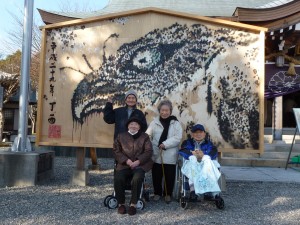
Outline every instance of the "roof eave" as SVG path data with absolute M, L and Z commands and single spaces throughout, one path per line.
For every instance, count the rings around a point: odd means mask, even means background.
M 43 10 L 38 8 L 37 10 L 39 11 L 41 17 L 43 22 L 46 24 L 50 24 L 62 22 L 78 19 L 80 18 L 70 17 L 69 17 L 57 14 Z
M 265 31 L 269 30 L 267 28 L 241 23 L 223 19 L 215 18 L 200 16 L 193 14 L 179 12 L 151 7 L 147 8 L 139 9 L 135 10 L 131 10 L 118 13 L 113 13 L 100 16 L 93 17 L 82 19 L 75 19 L 70 21 L 60 22 L 57 23 L 44 26 L 42 28 L 46 29 L 50 29 L 65 26 L 77 24 L 81 24 L 86 23 L 98 21 L 110 19 L 118 17 L 122 17 L 135 15 L 152 12 L 157 13 L 174 16 L 185 18 L 192 19 L 200 20 L 205 22 L 222 24 L 233 27 L 241 27 L 245 29 L 256 31 Z
M 238 20 L 238 21 L 242 22 L 243 21 L 258 22 L 269 21 L 273 20 L 280 19 L 296 14 L 300 11 L 300 1 L 292 1 L 292 2 L 282 5 L 270 8 L 247 8 L 237 7 L 233 14 L 233 16 L 237 16 Z

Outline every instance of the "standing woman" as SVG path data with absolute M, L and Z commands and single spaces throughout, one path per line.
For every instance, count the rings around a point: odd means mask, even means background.
M 168 204 L 171 200 L 171 196 L 173 191 L 176 173 L 176 169 L 177 157 L 179 148 L 178 147 L 181 141 L 182 135 L 182 128 L 176 117 L 171 115 L 173 110 L 172 103 L 168 100 L 163 100 L 158 104 L 159 117 L 155 118 L 150 124 L 146 132 L 150 137 L 153 147 L 153 154 L 152 158 L 154 162 L 152 170 L 152 176 L 154 192 L 154 200 L 157 201 L 159 200 L 161 196 L 165 196 L 165 200 Z

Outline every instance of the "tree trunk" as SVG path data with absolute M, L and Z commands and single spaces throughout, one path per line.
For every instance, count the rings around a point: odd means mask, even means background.
M 36 125 L 35 120 L 33 120 L 32 123 L 32 130 L 31 134 L 35 134 L 35 123 Z
M 28 115 L 31 122 L 31 134 L 34 134 L 35 132 L 36 117 L 37 111 L 37 106 L 35 105 L 30 105 L 29 108 L 28 113 L 29 111 Z

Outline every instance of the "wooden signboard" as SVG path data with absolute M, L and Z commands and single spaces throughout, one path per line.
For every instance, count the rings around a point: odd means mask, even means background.
M 48 145 L 92 147 L 111 147 L 112 143 L 114 126 L 104 123 L 102 112 L 108 97 L 113 97 L 115 107 L 124 105 L 124 92 L 130 89 L 137 90 L 139 106 L 145 113 L 148 124 L 158 115 L 157 106 L 160 100 L 166 98 L 171 100 L 174 108 L 173 113 L 181 123 L 186 135 L 193 124 L 200 123 L 205 126 L 215 144 L 223 151 L 261 152 L 263 148 L 263 117 L 264 69 L 264 33 L 266 29 L 227 21 L 155 9 L 145 9 L 106 16 L 45 26 L 43 30 L 42 59 L 40 78 L 38 120 L 37 145 Z

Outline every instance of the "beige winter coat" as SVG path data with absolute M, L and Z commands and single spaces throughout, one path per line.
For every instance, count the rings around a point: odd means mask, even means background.
M 178 121 L 172 120 L 170 123 L 168 134 L 168 139 L 163 142 L 164 146 L 165 144 L 166 150 L 162 150 L 162 155 L 164 165 L 165 164 L 176 164 L 178 156 L 179 145 L 181 141 L 182 137 L 182 129 L 181 125 Z M 161 163 L 160 149 L 158 147 L 159 140 L 163 131 L 163 126 L 159 120 L 159 117 L 156 117 L 150 124 L 146 132 L 150 137 L 153 147 L 153 153 L 152 160 L 156 163 L 162 164 Z

